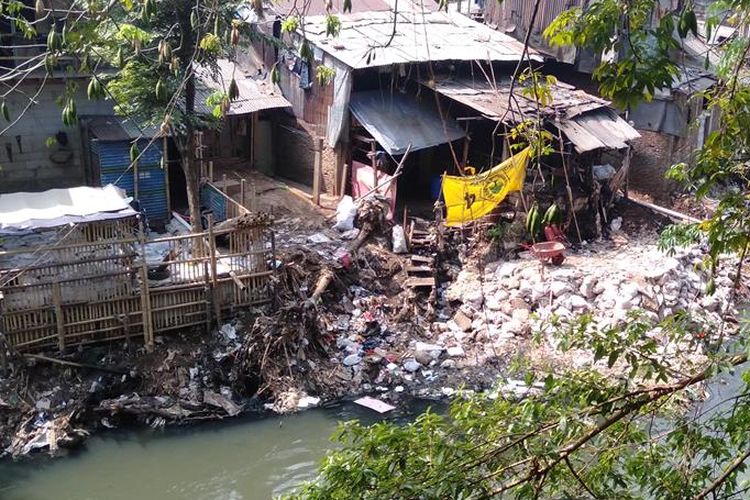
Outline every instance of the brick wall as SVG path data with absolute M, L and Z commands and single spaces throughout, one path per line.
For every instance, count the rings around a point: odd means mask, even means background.
M 692 133 L 686 138 L 676 138 L 670 139 L 670 135 L 648 131 L 638 130 L 642 137 L 632 142 L 633 154 L 629 179 L 629 187 L 637 192 L 652 196 L 655 201 L 668 202 L 671 195 L 682 187 L 677 183 L 665 178 L 665 174 L 672 165 L 676 163 L 690 161 L 694 146 L 695 137 Z M 670 160 L 670 148 L 672 152 Z
M 55 100 L 64 93 L 64 83 L 54 81 L 47 83 L 37 99 L 38 103 L 28 109 L 19 121 L 0 138 L 0 193 L 23 191 L 40 191 L 53 188 L 81 185 L 86 181 L 81 155 L 81 141 L 78 127 L 64 127 L 61 117 L 61 109 Z M 113 114 L 111 101 L 89 102 L 85 94 L 86 80 L 79 80 L 80 88 L 76 102 L 79 115 L 90 114 Z M 11 93 L 7 101 L 12 120 L 19 114 L 28 101 L 25 96 L 33 96 L 37 90 L 37 83 L 25 83 L 18 87 L 20 92 Z M 47 147 L 45 141 L 62 130 L 68 137 L 67 149 L 62 151 L 58 145 Z M 0 129 L 4 126 L 0 121 Z
M 275 171 L 277 175 L 309 186 L 313 185 L 314 162 L 317 137 L 323 137 L 316 132 L 318 128 L 306 122 L 287 115 L 288 116 L 278 116 L 274 132 L 274 152 L 276 156 Z M 333 193 L 335 189 L 336 169 L 336 152 L 323 141 L 324 147 L 322 157 L 322 180 L 321 189 L 326 192 Z

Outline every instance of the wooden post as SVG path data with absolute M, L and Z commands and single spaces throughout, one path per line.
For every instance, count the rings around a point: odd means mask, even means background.
M 162 158 L 166 192 L 167 212 L 170 215 L 172 211 L 170 187 L 169 174 L 168 145 L 168 137 L 164 135 L 162 145 Z
M 133 195 L 135 200 L 139 200 L 139 176 L 138 159 L 133 164 Z
M 65 327 L 62 306 L 62 300 L 60 282 L 52 282 L 52 297 L 57 327 L 58 343 L 58 348 L 60 353 L 64 353 L 66 345 L 65 340 Z
M 466 137 L 463 144 L 462 161 L 461 167 L 463 168 L 467 166 L 469 151 L 470 142 L 469 133 L 469 123 L 467 120 L 465 123 L 465 129 Z M 459 1 L 459 7 L 460 5 L 460 0 Z
M 141 281 L 141 305 L 143 329 L 144 342 L 147 352 L 153 352 L 154 348 L 154 336 L 152 320 L 152 315 L 148 282 L 148 274 L 144 258 L 144 263 L 139 270 Z
M 219 293 L 217 277 L 217 270 L 216 243 L 213 229 L 214 221 L 213 214 L 208 214 L 208 227 L 209 249 L 210 266 L 211 270 L 210 274 L 212 282 L 212 294 L 214 305 L 214 311 L 217 324 L 221 322 L 221 306 L 219 298 Z
M 211 292 L 212 289 L 210 281 L 210 276 L 208 262 L 204 260 L 203 265 L 205 283 L 205 287 L 204 292 L 206 304 L 206 335 L 210 334 L 211 330 L 212 318 L 212 304 L 213 300 Z
M 251 180 L 250 199 L 250 210 L 253 212 L 257 212 L 259 208 L 258 201 L 259 203 L 258 197 L 257 188 L 254 180 Z
M 143 223 L 143 219 L 139 217 L 139 239 L 141 250 L 141 266 L 139 270 L 141 281 L 141 305 L 143 329 L 144 342 L 147 352 L 152 352 L 154 348 L 154 336 L 149 288 L 148 283 L 148 271 L 146 259 L 146 252 L 145 237 Z
M 258 112 L 251 114 L 250 121 L 250 131 L 249 136 L 250 148 L 250 152 L 249 156 L 251 168 L 255 169 L 255 155 L 256 153 L 255 148 L 256 124 L 258 117 Z
M 132 353 L 131 331 L 130 326 L 130 316 L 129 312 L 122 315 L 122 322 L 124 334 L 126 342 L 126 347 L 129 354 Z
M 213 161 L 209 161 L 208 164 L 208 177 L 210 182 L 214 182 L 214 176 Z
M 370 142 L 371 156 L 371 166 L 373 170 L 373 189 L 376 189 L 378 186 L 378 169 L 376 155 L 376 145 L 375 141 Z
M 222 184 L 221 191 L 225 194 L 227 194 L 228 189 L 227 188 L 227 174 L 225 173 L 223 174 L 222 175 Z
M 349 164 L 344 164 L 343 170 L 342 177 L 340 180 L 339 191 L 339 199 L 343 198 L 345 194 L 348 174 L 349 166 Z
M 246 182 L 245 178 L 242 178 L 240 182 L 240 204 L 241 204 L 243 208 L 247 208 L 246 197 Z
M 316 138 L 316 145 L 314 153 L 313 194 L 313 203 L 316 205 L 320 205 L 320 194 L 321 188 L 320 184 L 322 172 L 322 162 L 323 140 L 322 138 Z

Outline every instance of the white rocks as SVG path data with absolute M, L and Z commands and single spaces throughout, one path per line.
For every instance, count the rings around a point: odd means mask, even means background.
M 530 317 L 530 313 L 528 309 L 524 308 L 520 308 L 512 311 L 511 317 L 513 321 L 521 323 L 527 323 Z
M 619 289 L 619 293 L 620 297 L 626 300 L 634 299 L 639 293 L 639 288 L 637 283 L 629 282 L 631 283 L 624 283 L 620 285 Z
M 464 349 L 460 346 L 451 346 L 446 349 L 446 352 L 448 356 L 453 357 L 462 357 L 466 354 L 465 353 Z
M 495 278 L 500 279 L 510 277 L 513 275 L 517 268 L 517 264 L 513 262 L 504 262 L 495 270 Z
M 558 297 L 568 292 L 573 292 L 571 284 L 567 281 L 553 281 L 550 286 L 550 290 L 553 296 Z
M 587 300 L 583 297 L 579 295 L 569 295 L 568 303 L 573 310 L 585 310 L 590 308 L 590 305 Z
M 438 345 L 417 341 L 415 347 L 415 351 L 418 353 L 423 353 L 427 354 L 430 358 L 435 359 L 439 358 L 444 348 Z
M 595 292 L 595 287 L 598 282 L 598 277 L 589 275 L 584 277 L 581 283 L 579 290 L 582 296 L 590 300 L 594 298 L 597 294 Z

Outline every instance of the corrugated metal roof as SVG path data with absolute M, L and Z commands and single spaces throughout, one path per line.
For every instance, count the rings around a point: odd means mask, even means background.
M 640 134 L 613 110 L 608 108 L 602 108 L 577 116 L 573 119 L 560 121 L 555 124 L 568 138 L 573 144 L 577 152 L 581 153 L 598 149 L 622 149 L 627 147 L 629 141 L 639 138 Z
M 490 119 L 512 123 L 517 123 L 528 117 L 535 116 L 539 112 L 547 122 L 561 129 L 579 152 L 583 152 L 598 149 L 619 149 L 627 146 L 627 141 L 640 137 L 637 131 L 621 118 L 609 106 L 609 102 L 559 81 L 550 87 L 552 98 L 551 104 L 538 109 L 534 100 L 523 95 L 522 87 L 516 86 L 514 90 L 514 100 L 510 100 L 510 79 L 505 79 L 493 85 L 485 81 L 474 81 L 467 79 L 455 79 L 426 83 L 437 92 L 474 109 Z
M 441 117 L 434 104 L 399 93 L 385 94 L 379 91 L 367 91 L 351 93 L 350 109 L 354 116 L 390 155 L 403 155 L 410 144 L 412 152 L 463 138 L 465 134 L 454 119 L 448 116 Z
M 495 26 L 502 31 L 509 34 L 520 40 L 524 38 L 530 26 L 535 2 L 528 0 L 515 0 L 493 1 L 489 0 L 484 2 L 484 18 L 487 23 Z M 543 31 L 563 12 L 575 7 L 580 7 L 584 4 L 584 0 L 545 0 L 540 2 L 534 24 L 531 30 L 530 43 L 536 48 L 561 62 L 570 63 L 575 63 L 577 49 L 571 46 L 559 47 L 551 47 L 543 37 Z
M 516 84 L 513 91 L 514 96 L 513 100 L 509 99 L 511 88 L 511 78 L 505 78 L 495 83 L 491 84 L 485 80 L 473 80 L 468 78 L 441 79 L 435 82 L 422 82 L 427 86 L 444 95 L 473 108 L 492 119 L 513 122 L 521 122 L 524 118 L 537 114 L 537 105 L 534 99 L 524 96 L 522 84 Z M 552 102 L 539 110 L 545 116 L 559 116 L 570 118 L 589 111 L 609 106 L 609 102 L 596 96 L 594 96 L 560 81 L 549 87 L 552 95 Z
M 301 2 L 294 0 L 274 0 L 271 6 L 272 10 L 280 15 L 284 16 L 293 15 L 299 13 L 305 16 L 315 16 L 327 14 L 326 1 L 316 0 Z M 353 0 L 351 3 L 351 13 L 355 13 L 381 11 L 387 11 L 391 9 L 390 4 L 383 0 Z M 343 0 L 331 0 L 330 5 L 331 5 L 330 14 L 343 14 Z
M 154 126 L 142 126 L 131 120 L 121 117 L 110 115 L 90 115 L 81 117 L 88 124 L 89 132 L 92 136 L 100 141 L 110 142 L 115 141 L 130 141 L 137 138 L 152 138 L 159 135 L 159 129 Z
M 433 61 L 467 61 L 472 60 L 519 61 L 523 52 L 523 43 L 455 12 L 422 11 L 419 6 L 399 7 L 394 24 L 394 12 L 371 12 L 340 15 L 341 27 L 339 35 L 333 38 L 326 36 L 326 16 L 305 17 L 304 34 L 314 45 L 351 68 L 356 69 L 406 63 L 415 63 Z M 541 57 L 532 49 L 532 58 L 541 61 Z
M 196 87 L 196 111 L 203 114 L 211 114 L 213 109 L 206 104 L 208 97 L 216 91 L 227 91 L 233 75 L 238 86 L 240 96 L 230 104 L 228 115 L 238 115 L 247 114 L 267 109 L 284 108 L 292 106 L 283 96 L 279 88 L 266 79 L 256 80 L 242 72 L 238 67 L 235 71 L 233 63 L 227 60 L 218 60 L 218 72 L 213 73 L 207 69 L 201 69 L 196 72 L 200 83 Z

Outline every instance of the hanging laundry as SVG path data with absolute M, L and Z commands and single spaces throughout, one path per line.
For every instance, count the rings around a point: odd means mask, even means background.
M 522 190 L 526 170 L 530 157 L 530 148 L 526 148 L 490 170 L 477 175 L 464 177 L 444 175 L 442 190 L 447 210 L 446 225 L 451 226 L 458 226 L 470 221 L 476 220 L 490 213 L 510 192 Z

